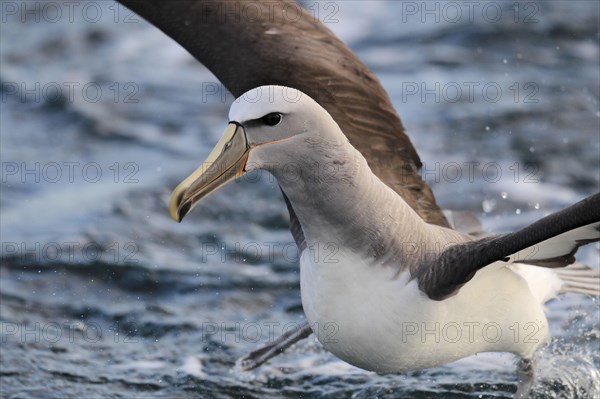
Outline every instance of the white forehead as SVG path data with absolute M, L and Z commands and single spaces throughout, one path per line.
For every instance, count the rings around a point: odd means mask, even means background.
M 251 90 L 245 93 L 235 100 L 230 108 L 229 117 L 229 121 L 243 122 L 260 118 L 269 113 L 275 112 L 288 113 L 294 110 L 298 110 L 314 102 L 309 96 L 296 89 L 282 86 L 262 86 Z

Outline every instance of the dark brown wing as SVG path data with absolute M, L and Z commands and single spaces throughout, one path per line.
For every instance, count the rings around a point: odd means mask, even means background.
M 575 262 L 575 253 L 580 246 L 593 242 L 600 241 L 600 193 L 591 196 L 565 209 L 545 217 L 530 225 L 516 232 L 451 246 L 429 264 L 421 264 L 414 274 L 421 290 L 432 299 L 441 300 L 454 294 L 475 275 L 478 270 L 498 261 L 511 261 L 547 267 L 563 267 Z
M 181 45 L 216 75 L 233 95 L 238 96 L 251 89 L 263 85 L 282 85 L 299 89 L 314 98 L 330 113 L 355 147 L 364 155 L 375 174 L 402 197 L 426 222 L 447 227 L 447 221 L 439 208 L 431 191 L 419 174 L 421 163 L 386 92 L 376 77 L 356 56 L 350 49 L 308 11 L 301 8 L 294 2 L 286 0 L 235 1 L 231 0 L 186 0 L 168 1 L 146 0 L 118 0 L 123 4 L 156 26 Z

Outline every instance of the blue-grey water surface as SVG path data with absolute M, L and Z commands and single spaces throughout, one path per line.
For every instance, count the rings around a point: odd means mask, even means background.
M 516 388 L 513 356 L 487 353 L 436 369 L 384 376 L 356 369 L 326 353 L 312 337 L 257 370 L 245 373 L 235 367 L 236 359 L 304 319 L 300 302 L 298 262 L 279 189 L 271 176 L 251 177 L 232 184 L 207 199 L 179 225 L 169 218 L 166 205 L 171 189 L 206 157 L 225 125 L 232 98 L 206 69 L 164 34 L 112 1 L 58 3 L 2 1 L 0 48 L 2 189 L 0 193 L 2 258 L 0 289 L 1 333 L 0 396 L 8 398 L 100 398 L 195 397 L 451 398 L 511 397 Z M 476 212 L 490 231 L 511 231 L 600 190 L 600 3 L 595 1 L 453 2 L 307 2 L 303 4 L 327 23 L 381 77 L 424 163 L 424 174 L 443 207 Z M 553 341 L 540 352 L 534 398 L 600 398 L 600 322 L 598 302 L 582 295 L 568 294 L 548 304 Z M 581 251 L 579 259 L 598 268 L 599 246 L 590 245 Z

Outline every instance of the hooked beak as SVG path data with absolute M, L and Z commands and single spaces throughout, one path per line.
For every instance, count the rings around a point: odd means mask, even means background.
M 197 203 L 201 199 L 237 177 L 241 176 L 244 172 L 250 149 L 243 126 L 236 123 L 229 123 L 222 137 L 202 165 L 176 187 L 172 193 L 169 204 L 169 210 L 171 217 L 179 223 L 183 218 Z

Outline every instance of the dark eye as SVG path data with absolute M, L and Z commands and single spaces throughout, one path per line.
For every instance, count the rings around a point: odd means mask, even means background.
M 262 121 L 267 125 L 270 126 L 274 126 L 280 123 L 281 119 L 282 119 L 282 115 L 278 113 L 270 113 L 262 117 Z

